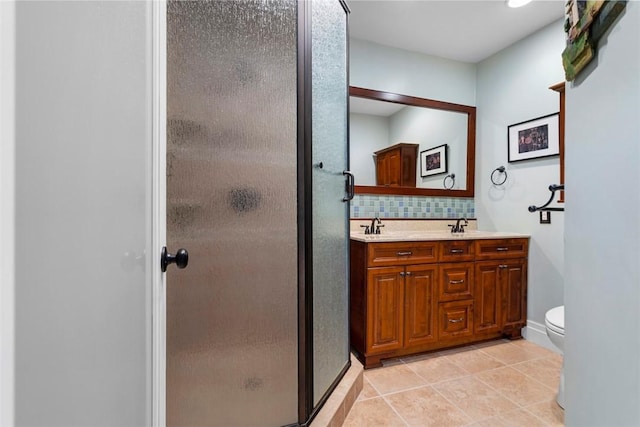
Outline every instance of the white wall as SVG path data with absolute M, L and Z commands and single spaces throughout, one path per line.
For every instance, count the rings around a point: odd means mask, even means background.
M 349 126 L 350 128 L 350 169 L 356 178 L 356 185 L 375 186 L 376 184 L 375 159 L 373 153 L 378 150 L 389 146 L 389 118 L 387 117 L 365 114 L 351 113 Z
M 4 1 L 0 3 L 0 426 L 12 426 L 14 422 L 14 301 L 15 292 L 14 244 L 15 236 L 14 228 L 15 220 L 15 116 L 14 112 L 15 100 L 15 2 Z
M 441 174 L 425 177 L 421 177 L 421 169 L 420 152 L 446 144 L 448 149 L 447 173 L 454 173 L 456 177 L 454 189 L 466 189 L 467 130 L 468 114 L 437 110 L 426 110 L 422 108 L 403 108 L 390 118 L 390 143 L 406 142 L 419 144 L 416 172 L 416 186 L 422 188 L 443 188 L 443 182 L 445 175 Z
M 562 21 L 557 21 L 529 37 L 513 45 L 478 64 L 477 86 L 476 208 L 479 229 L 531 233 L 528 280 L 528 320 L 536 323 L 540 333 L 544 335 L 544 315 L 547 310 L 563 303 L 563 281 L 564 255 L 563 251 L 564 213 L 553 212 L 550 225 L 539 224 L 539 215 L 527 212 L 528 205 L 540 205 L 546 202 L 550 195 L 548 186 L 559 182 L 559 161 L 558 157 L 514 163 L 507 163 L 507 129 L 509 125 L 535 118 L 559 111 L 559 94 L 547 88 L 552 85 L 565 80 L 560 56 L 565 43 Z M 497 187 L 491 183 L 490 176 L 493 170 L 502 165 L 507 168 L 508 180 L 503 186 Z
M 571 426 L 640 426 L 640 133 L 640 3 L 627 1 L 626 10 L 601 42 L 595 59 L 567 89 L 566 142 L 566 173 L 567 196 L 566 229 L 565 330 L 566 425 Z
M 475 64 L 470 64 L 428 56 L 423 54 L 392 48 L 369 42 L 350 38 L 350 85 L 455 103 L 470 105 L 475 105 L 476 97 Z

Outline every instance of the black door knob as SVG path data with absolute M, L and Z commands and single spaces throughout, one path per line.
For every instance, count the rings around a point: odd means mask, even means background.
M 166 273 L 167 266 L 170 264 L 175 263 L 179 269 L 184 269 L 188 264 L 189 256 L 187 250 L 182 248 L 178 250 L 175 255 L 168 253 L 167 248 L 163 246 L 161 254 L 161 271 Z

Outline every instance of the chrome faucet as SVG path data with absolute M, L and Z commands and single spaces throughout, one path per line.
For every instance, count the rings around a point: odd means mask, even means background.
M 450 224 L 448 225 L 452 227 L 451 230 L 452 233 L 464 233 L 464 227 L 468 225 L 468 220 L 464 217 L 460 217 L 462 218 L 457 219 L 456 224 Z M 464 221 L 464 224 L 461 224 L 462 221 Z
M 369 234 L 381 234 L 380 229 L 380 228 L 385 226 L 381 223 L 381 220 L 377 217 L 375 217 L 372 221 L 370 226 L 364 225 L 360 225 L 360 227 L 365 228 L 364 234 L 368 235 Z M 376 227 L 376 223 L 377 221 L 378 225 Z
M 370 228 L 370 234 L 380 234 L 380 228 L 384 226 L 381 221 L 378 217 L 375 217 L 372 221 Z M 376 226 L 375 224 L 377 220 L 378 225 Z M 375 226 L 375 230 L 374 228 Z

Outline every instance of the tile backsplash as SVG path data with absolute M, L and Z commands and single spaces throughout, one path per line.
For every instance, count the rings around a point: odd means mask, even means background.
M 350 218 L 371 218 L 375 217 L 384 218 L 455 218 L 464 216 L 470 218 L 475 217 L 475 204 L 473 198 L 453 198 L 439 197 L 405 196 L 365 195 L 356 195 L 350 205 Z

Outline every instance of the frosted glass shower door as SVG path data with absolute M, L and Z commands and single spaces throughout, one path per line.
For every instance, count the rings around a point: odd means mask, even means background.
M 167 269 L 167 426 L 279 426 L 296 423 L 298 418 L 297 215 L 297 1 L 272 1 L 169 1 L 167 13 L 167 245 L 172 253 L 182 246 L 189 251 L 189 265 L 185 270 Z
M 313 242 L 313 377 L 314 388 L 313 399 L 315 407 L 349 362 L 347 273 L 348 247 L 348 201 L 345 201 L 345 176 L 343 172 L 348 169 L 347 118 L 347 41 L 346 32 L 347 16 L 342 4 L 336 0 L 311 1 L 312 27 L 312 161 L 313 165 L 312 182 L 313 211 L 312 216 Z

